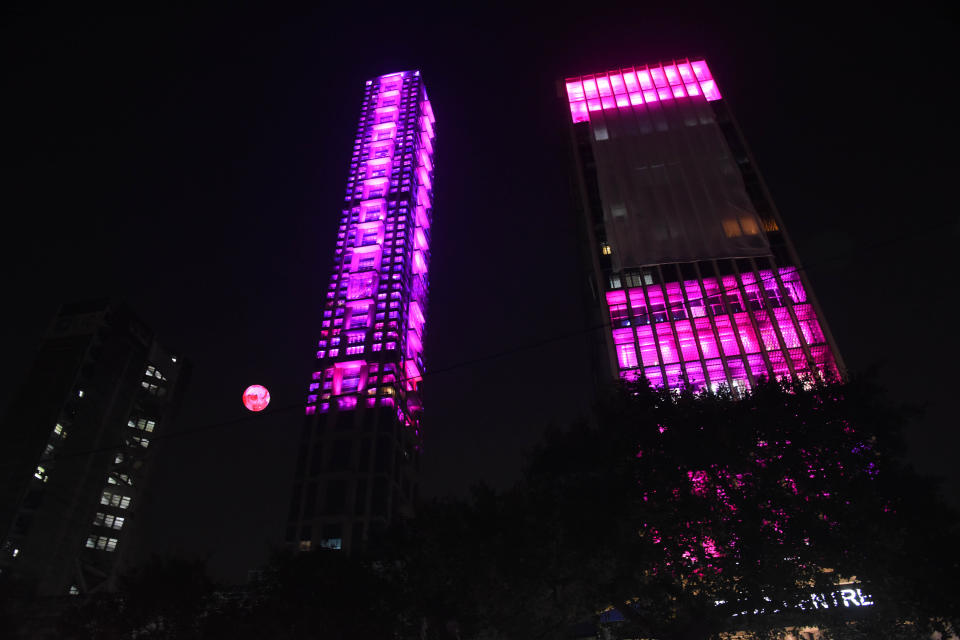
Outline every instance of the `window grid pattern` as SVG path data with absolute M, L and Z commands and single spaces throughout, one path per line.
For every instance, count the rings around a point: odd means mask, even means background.
M 565 83 L 573 123 L 590 121 L 590 112 L 605 110 L 640 108 L 645 104 L 651 105 L 662 102 L 703 96 L 706 101 L 718 100 L 722 97 L 705 61 L 701 59 L 681 59 L 665 63 L 626 68 L 608 72 L 568 78 Z
M 833 356 L 795 266 L 718 278 L 710 277 L 606 291 L 606 298 L 619 374 L 624 380 L 637 380 L 644 374 L 654 386 L 676 390 L 687 388 L 695 392 L 723 387 L 738 392 L 747 390 L 761 378 L 806 380 L 837 377 L 838 371 Z
M 326 287 L 316 369 L 308 388 L 306 413 L 310 415 L 331 411 L 380 406 L 396 408 L 401 422 L 418 429 L 420 406 L 418 387 L 424 370 L 422 349 L 426 315 L 434 175 L 433 145 L 435 138 L 433 109 L 418 71 L 388 74 L 368 81 L 354 143 L 334 255 L 334 267 Z

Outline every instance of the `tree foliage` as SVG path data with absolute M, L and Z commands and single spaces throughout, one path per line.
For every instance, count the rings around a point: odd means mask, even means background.
M 278 555 L 257 581 L 239 590 L 214 590 L 197 564 L 158 562 L 129 577 L 119 594 L 92 601 L 66 618 L 63 637 L 214 638 L 415 638 L 419 640 L 554 638 L 606 628 L 619 637 L 710 638 L 726 631 L 752 632 L 758 637 L 775 637 L 786 630 L 815 624 L 836 638 L 916 637 L 958 621 L 958 516 L 937 497 L 936 484 L 912 471 L 903 461 L 903 435 L 910 413 L 885 402 L 882 392 L 865 379 L 805 387 L 768 382 L 741 399 L 721 393 L 697 396 L 654 390 L 643 383 L 627 386 L 597 409 L 592 420 L 548 432 L 543 444 L 530 453 L 522 481 L 505 493 L 477 487 L 469 499 L 439 501 L 422 507 L 416 518 L 371 544 L 367 554 L 348 557 L 332 552 Z M 861 590 L 854 605 L 829 595 L 842 587 Z

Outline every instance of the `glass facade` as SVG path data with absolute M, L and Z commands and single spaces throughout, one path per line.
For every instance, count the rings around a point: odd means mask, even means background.
M 644 375 L 654 386 L 697 391 L 725 388 L 739 394 L 763 378 L 803 380 L 841 375 L 842 365 L 802 267 L 705 60 L 683 59 L 566 79 L 564 86 L 569 105 L 582 212 L 593 272 L 593 293 L 604 323 L 610 323 L 605 339 L 613 376 L 632 381 Z

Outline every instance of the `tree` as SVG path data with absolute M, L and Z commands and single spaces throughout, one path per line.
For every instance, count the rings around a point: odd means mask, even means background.
M 203 638 L 202 621 L 214 594 L 214 584 L 207 575 L 204 561 L 189 558 L 157 556 L 121 577 L 116 592 L 96 594 L 65 611 L 59 621 L 58 637 L 73 640 L 97 640 L 105 638 L 138 638 L 144 640 Z
M 597 619 L 596 612 L 612 606 L 621 632 L 631 637 L 706 638 L 727 630 L 769 632 L 812 623 L 852 637 L 875 625 L 917 633 L 957 619 L 960 599 L 954 580 L 959 564 L 953 541 L 958 532 L 956 514 L 937 499 L 934 485 L 909 469 L 902 460 L 902 430 L 909 414 L 884 403 L 880 391 L 865 380 L 809 386 L 767 383 L 740 400 L 726 394 L 676 395 L 641 384 L 628 386 L 598 410 L 596 421 L 553 432 L 531 457 L 523 483 L 502 495 L 479 491 L 471 501 L 436 505 L 417 519 L 411 551 L 404 565 L 427 597 L 422 606 L 433 618 L 457 620 L 463 637 L 547 637 L 578 620 Z M 834 596 L 840 582 L 855 579 L 860 595 Z

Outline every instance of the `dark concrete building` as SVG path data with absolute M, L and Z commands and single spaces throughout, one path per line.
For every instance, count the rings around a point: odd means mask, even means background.
M 110 588 L 135 544 L 138 509 L 153 447 L 150 442 L 167 428 L 181 396 L 189 368 L 179 355 L 160 346 L 151 330 L 124 304 L 107 299 L 62 306 L 47 333 L 33 365 L 0 426 L 0 578 L 13 584 L 14 591 L 43 596 L 87 593 Z

